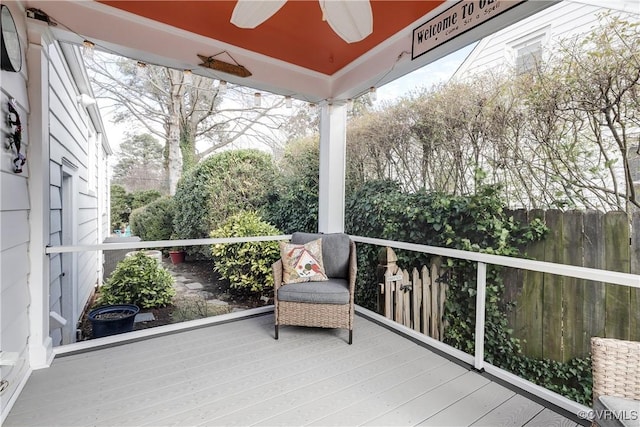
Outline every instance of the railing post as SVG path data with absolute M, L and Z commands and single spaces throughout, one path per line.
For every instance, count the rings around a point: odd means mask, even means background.
M 485 322 L 486 289 L 486 264 L 482 262 L 477 262 L 477 284 L 476 307 L 475 343 L 475 356 L 474 367 L 478 370 L 482 370 L 484 366 L 484 344 Z

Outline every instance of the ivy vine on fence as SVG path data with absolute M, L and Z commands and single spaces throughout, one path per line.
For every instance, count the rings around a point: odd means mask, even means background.
M 543 239 L 547 231 L 545 224 L 537 218 L 526 224 L 520 223 L 507 213 L 498 185 L 481 185 L 473 195 L 459 196 L 433 192 L 405 193 L 396 183 L 388 181 L 374 181 L 365 184 L 347 201 L 346 216 L 346 230 L 350 234 L 509 256 L 527 256 L 518 249 L 528 242 Z M 581 403 L 588 403 L 591 398 L 590 364 L 588 359 L 575 359 L 565 363 L 527 357 L 522 354 L 519 340 L 514 338 L 508 324 L 506 313 L 509 308 L 503 302 L 504 285 L 502 272 L 495 266 L 488 266 L 485 341 L 485 359 L 490 363 L 508 370 L 522 377 Z M 446 259 L 447 272 L 444 278 L 449 284 L 445 313 L 446 329 L 444 342 L 473 355 L 474 345 L 476 276 L 476 263 L 460 260 Z M 372 309 L 376 306 L 376 271 L 378 248 L 371 245 L 359 245 L 359 265 L 368 267 L 359 269 L 359 284 L 356 297 L 359 304 Z M 398 262 L 405 268 L 418 267 L 430 261 L 429 255 L 397 250 Z

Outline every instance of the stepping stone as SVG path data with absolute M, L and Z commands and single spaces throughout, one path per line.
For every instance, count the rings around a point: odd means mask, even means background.
M 153 313 L 149 312 L 147 313 L 140 313 L 135 316 L 134 323 L 144 322 L 151 321 L 155 320 L 155 317 Z
M 190 290 L 201 290 L 204 288 L 202 284 L 198 282 L 194 282 L 190 283 L 185 283 L 185 287 Z
M 228 302 L 223 301 L 216 299 L 212 299 L 214 300 L 208 300 L 207 303 L 212 305 L 221 306 L 227 306 L 229 305 Z

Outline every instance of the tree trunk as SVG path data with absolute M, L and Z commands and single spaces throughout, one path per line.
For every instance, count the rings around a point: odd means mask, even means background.
M 182 74 L 179 71 L 170 69 L 169 73 L 171 84 L 169 106 L 169 111 L 167 131 L 168 157 L 168 168 L 169 194 L 173 196 L 176 193 L 177 185 L 182 173 L 182 156 L 180 144 L 180 108 L 183 96 Z

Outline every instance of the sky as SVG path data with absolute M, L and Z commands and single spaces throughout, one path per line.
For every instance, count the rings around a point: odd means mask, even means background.
M 418 88 L 429 88 L 435 84 L 446 82 L 455 72 L 470 52 L 475 44 L 472 44 L 406 75 L 387 84 L 377 89 L 377 105 L 387 101 L 392 101 L 400 97 L 407 95 Z

